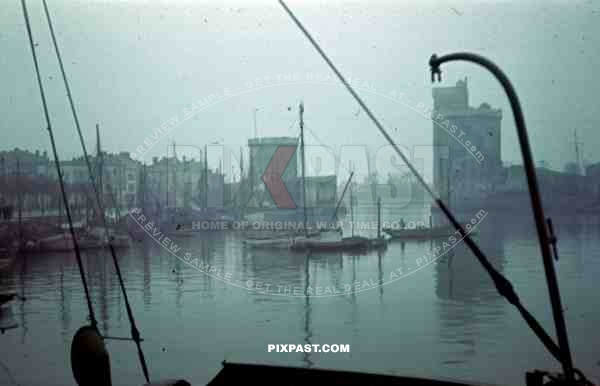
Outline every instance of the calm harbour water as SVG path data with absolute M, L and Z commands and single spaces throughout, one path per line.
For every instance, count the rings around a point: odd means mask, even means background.
M 143 345 L 152 379 L 184 377 L 196 385 L 205 384 L 219 372 L 222 360 L 330 368 L 433 377 L 455 378 L 498 384 L 524 384 L 524 371 L 535 369 L 558 369 L 557 365 L 511 305 L 498 296 L 488 276 L 461 242 L 440 259 L 391 284 L 333 297 L 277 296 L 248 291 L 207 276 L 161 249 L 156 242 L 142 242 L 118 254 L 137 324 L 145 341 Z M 86 305 L 74 254 L 24 256 L 16 265 L 12 275 L 0 277 L 2 289 L 15 291 L 26 298 L 12 305 L 19 327 L 1 335 L 0 359 L 6 368 L 0 370 L 0 384 L 11 384 L 11 376 L 18 385 L 74 385 L 69 362 L 70 342 L 75 331 L 86 322 Z M 240 238 L 230 231 L 223 240 L 208 242 L 188 237 L 176 240 L 182 254 L 185 250 L 232 275 L 242 286 L 248 280 L 293 287 L 334 287 L 343 290 L 346 283 L 388 281 L 391 271 L 416 271 L 417 261 L 442 242 L 392 243 L 385 253 L 362 256 L 330 255 L 307 257 L 280 252 L 253 252 L 244 250 Z M 600 324 L 600 299 L 597 295 L 597 278 L 600 273 L 600 226 L 594 217 L 553 219 L 559 239 L 559 259 L 557 266 L 575 363 L 593 380 L 600 379 L 600 335 L 594 329 Z M 524 303 L 553 336 L 554 330 L 540 255 L 530 217 L 511 218 L 490 212 L 479 226 L 478 241 L 494 265 L 510 279 Z M 130 327 L 112 262 L 105 251 L 85 253 L 85 264 L 101 332 L 111 336 L 129 336 Z M 108 341 L 114 385 L 144 384 L 134 343 L 112 340 Z M 350 344 L 350 353 L 267 353 L 267 344 Z

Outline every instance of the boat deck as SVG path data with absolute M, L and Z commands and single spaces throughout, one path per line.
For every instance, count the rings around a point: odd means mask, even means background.
M 477 384 L 450 380 L 432 379 L 353 372 L 322 369 L 314 369 L 252 364 L 240 364 L 223 362 L 223 368 L 207 386 L 214 386 L 240 384 L 285 385 L 295 386 L 315 384 L 352 386 L 375 385 L 414 386 L 476 386 Z

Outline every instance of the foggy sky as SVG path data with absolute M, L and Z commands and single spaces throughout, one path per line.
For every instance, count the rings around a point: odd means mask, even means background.
M 541 3 L 509 2 L 416 2 L 400 6 L 383 1 L 358 3 L 289 1 L 289 5 L 344 74 L 370 84 L 379 94 L 357 90 L 400 145 L 410 148 L 432 144 L 432 123 L 413 109 L 385 97 L 393 91 L 404 94 L 410 105 L 433 105 L 428 60 L 432 53 L 442 54 L 458 51 L 475 51 L 495 61 L 509 75 L 521 99 L 536 161 L 547 160 L 553 168 L 562 170 L 564 163 L 575 159 L 572 131 L 577 128 L 587 162 L 600 161 L 594 150 L 600 140 L 595 131 L 598 122 L 596 90 L 600 89 L 600 81 L 594 72 L 600 63 L 599 7 L 590 2 Z M 89 151 L 95 144 L 94 125 L 100 122 L 104 151 L 134 151 L 165 122 L 175 116 L 185 119 L 184 110 L 199 100 L 227 89 L 233 94 L 247 90 L 247 83 L 268 77 L 274 82 L 278 76 L 334 75 L 276 1 L 234 2 L 82 2 L 49 0 L 50 11 Z M 185 145 L 200 147 L 217 137 L 235 153 L 253 134 L 253 109 L 258 106 L 257 121 L 259 135 L 298 135 L 296 104 L 304 100 L 307 145 L 327 144 L 338 156 L 342 145 L 366 145 L 373 156 L 379 147 L 388 144 L 363 112 L 356 115 L 358 106 L 338 81 L 326 83 L 294 83 L 248 91 L 212 105 L 183 122 L 156 144 L 146 158 L 165 155 L 170 141 L 176 141 L 181 155 Z M 0 148 L 50 149 L 20 2 L 4 2 L 0 14 L 0 117 Z M 62 159 L 82 154 L 40 1 L 29 1 L 28 6 L 47 97 Z M 521 159 L 509 104 L 499 85 L 488 72 L 469 64 L 452 64 L 443 67 L 443 83 L 446 87 L 467 76 L 469 80 L 470 104 L 476 107 L 485 102 L 502 109 L 502 156 L 505 161 L 520 163 Z M 356 165 L 362 175 L 366 167 L 357 159 Z M 309 131 L 318 134 L 318 142 Z M 394 169 L 384 165 L 382 171 Z

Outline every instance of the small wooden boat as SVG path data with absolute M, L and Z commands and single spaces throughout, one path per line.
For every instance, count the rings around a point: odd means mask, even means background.
M 290 242 L 289 247 L 292 251 L 336 252 L 341 252 L 341 251 L 361 253 L 373 249 L 385 248 L 388 241 L 381 237 L 372 239 L 354 234 L 354 228 L 352 228 L 352 233 L 351 237 L 343 237 L 339 239 L 316 238 L 306 239 L 295 239 Z M 353 195 L 351 184 L 347 184 L 350 186 L 350 204 L 351 220 L 354 224 Z
M 246 247 L 259 248 L 284 249 L 289 249 L 290 243 L 294 240 L 316 239 L 320 237 L 321 233 L 319 230 L 311 229 L 306 232 L 303 227 L 299 229 L 265 230 L 251 230 L 246 233 L 246 239 L 243 243 Z
M 310 251 L 327 252 L 350 251 L 363 251 L 371 249 L 375 249 L 385 247 L 387 244 L 384 239 L 371 239 L 360 236 L 354 236 L 345 238 L 337 240 L 307 239 L 301 240 L 294 240 L 290 243 L 289 248 L 295 251 Z
M 229 363 L 223 361 L 223 368 L 206 386 L 213 386 L 243 384 L 280 385 L 280 384 L 299 385 L 322 384 L 351 386 L 358 385 L 429 386 L 475 386 L 475 384 L 451 380 L 419 378 L 415 377 L 384 375 L 378 374 L 321 369 L 289 367 L 268 365 Z
M 429 228 L 397 229 L 386 227 L 382 228 L 382 232 L 388 234 L 392 239 L 401 240 L 426 240 L 444 238 L 453 236 L 460 237 L 456 229 L 451 225 L 446 225 Z M 474 229 L 468 231 L 470 235 L 474 235 L 477 231 Z M 463 225 L 465 229 L 467 228 Z
M 291 244 L 297 241 L 310 240 L 318 239 L 320 236 L 320 231 L 312 231 L 307 234 L 296 232 L 284 234 L 276 233 L 272 233 L 270 238 L 268 235 L 258 235 L 254 238 L 247 238 L 243 243 L 246 247 L 259 248 L 282 249 L 289 249 Z
M 298 237 L 265 239 L 248 239 L 243 242 L 244 246 L 255 248 L 283 249 L 289 249 L 290 244 L 296 240 L 309 239 L 305 237 L 298 236 Z
M 64 233 L 59 235 L 49 236 L 38 241 L 35 250 L 42 252 L 55 252 L 74 251 L 74 244 L 70 233 Z M 83 234 L 79 236 L 76 236 L 79 248 L 82 249 L 94 249 L 108 247 L 109 243 L 107 237 L 97 237 L 90 235 Z M 110 236 L 113 247 L 118 248 L 125 248 L 129 246 L 129 236 L 116 234 Z

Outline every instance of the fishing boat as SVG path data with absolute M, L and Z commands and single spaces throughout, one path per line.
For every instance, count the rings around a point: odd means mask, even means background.
M 46 252 L 57 252 L 72 251 L 74 247 L 73 239 L 71 233 L 63 233 L 43 238 L 37 241 L 34 247 L 30 248 L 31 251 Z M 94 249 L 108 247 L 109 245 L 109 240 L 104 236 L 97 236 L 87 233 L 81 232 L 76 235 L 78 243 L 79 249 Z M 118 248 L 127 248 L 130 244 L 129 235 L 110 235 L 110 241 L 113 247 Z
M 398 376 L 324 369 L 303 368 L 271 365 L 234 363 L 224 361 L 220 372 L 206 386 L 215 386 L 254 383 L 268 385 L 280 384 L 297 385 L 306 385 L 315 384 L 352 386 L 356 385 L 411 386 L 476 386 L 474 383 L 468 383 L 449 380 Z M 482 383 L 477 386 L 484 386 Z
M 329 252 L 335 252 L 339 251 L 350 252 L 354 251 L 359 253 L 374 249 L 384 249 L 387 245 L 387 240 L 379 234 L 377 238 L 370 238 L 357 235 L 354 234 L 354 225 L 351 228 L 351 236 L 338 239 L 309 239 L 291 240 L 289 244 L 289 248 L 294 251 Z M 350 205 L 351 223 L 354 224 L 353 196 L 352 189 L 350 189 Z M 380 227 L 380 219 L 379 215 L 380 207 L 380 201 L 378 201 L 378 223 Z
M 310 240 L 310 237 L 300 236 L 291 236 L 288 238 L 277 237 L 275 238 L 253 239 L 248 239 L 243 241 L 243 245 L 247 247 L 254 248 L 282 249 L 286 250 L 290 248 L 291 243 L 299 242 L 305 240 Z
M 343 238 L 339 240 L 299 239 L 291 240 L 289 244 L 289 248 L 294 251 L 317 251 L 321 252 L 340 251 L 354 251 L 352 250 L 362 251 L 368 249 L 371 244 L 369 239 L 365 237 L 356 236 L 354 237 Z
M 426 240 L 444 238 L 458 235 L 456 228 L 450 225 L 443 226 L 439 226 L 427 228 L 415 228 L 411 229 L 407 228 L 401 229 L 394 229 L 390 227 L 383 227 L 382 231 L 390 236 L 392 240 Z M 471 229 L 469 234 L 473 235 L 477 233 L 477 229 Z
M 300 144 L 300 150 L 302 166 L 302 196 L 303 226 L 299 230 L 303 233 L 290 233 L 283 235 L 277 230 L 268 230 L 268 233 L 259 234 L 257 238 L 248 238 L 244 241 L 244 245 L 249 247 L 260 248 L 287 249 L 297 241 L 302 242 L 309 240 L 315 240 L 319 238 L 322 232 L 318 230 L 311 230 L 308 224 L 307 217 L 306 199 L 305 168 L 304 137 L 304 125 L 303 121 L 304 105 L 300 101 L 299 108 Z M 254 213 L 255 218 L 264 218 L 264 214 Z

